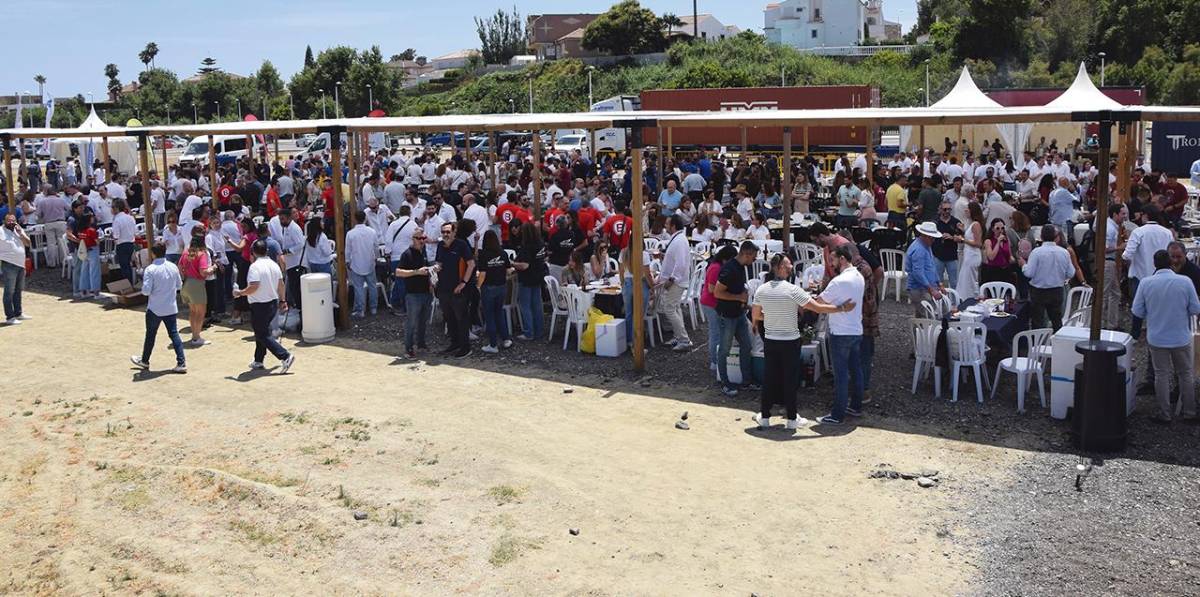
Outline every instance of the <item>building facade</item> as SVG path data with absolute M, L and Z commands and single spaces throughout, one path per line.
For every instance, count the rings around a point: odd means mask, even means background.
M 868 38 L 878 41 L 894 41 L 901 37 L 900 24 L 883 19 L 883 0 L 785 0 L 767 5 L 764 11 L 764 33 L 770 41 L 805 50 L 829 47 L 843 47 L 860 45 Z

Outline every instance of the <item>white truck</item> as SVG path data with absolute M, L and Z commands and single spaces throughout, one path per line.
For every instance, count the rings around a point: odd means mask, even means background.
M 591 136 L 592 155 L 599 155 L 605 153 L 617 153 L 626 151 L 627 129 L 619 128 L 609 128 L 594 131 Z M 619 95 L 600 101 L 592 105 L 590 109 L 593 112 L 618 112 L 637 111 L 641 109 L 641 102 L 639 96 L 633 95 Z
M 213 141 L 217 165 L 223 165 L 236 162 L 236 160 L 246 155 L 246 135 L 213 135 Z M 207 168 L 209 157 L 209 136 L 203 135 L 194 138 L 190 141 L 180 159 L 180 166 L 188 168 Z M 262 147 L 261 138 L 256 136 L 254 140 L 254 148 L 256 156 Z

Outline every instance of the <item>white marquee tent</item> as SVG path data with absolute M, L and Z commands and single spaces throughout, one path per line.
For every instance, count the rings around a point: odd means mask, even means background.
M 123 133 L 124 129 L 110 127 L 102 121 L 93 108 L 88 116 L 74 132 L 92 133 L 98 136 L 90 137 L 53 138 L 50 142 L 50 150 L 53 157 L 61 162 L 71 158 L 70 145 L 77 145 L 80 159 L 86 171 L 90 172 L 91 166 L 95 160 L 103 160 L 103 140 L 100 135 L 106 133 L 117 135 Z M 133 172 L 137 170 L 138 155 L 137 138 L 128 136 L 108 136 L 109 156 L 117 162 L 119 172 Z
M 1004 129 L 1022 125 L 973 124 L 960 126 L 951 125 L 929 126 L 925 127 L 925 141 L 927 146 L 940 148 L 944 139 L 966 139 L 968 143 L 965 150 L 977 149 L 983 141 L 1001 137 L 1005 147 L 1024 147 L 1024 142 L 1017 145 L 1005 133 Z M 981 92 L 969 72 L 968 68 L 964 66 L 955 87 L 941 99 L 929 108 L 938 110 L 959 109 L 1002 108 L 1002 106 Z M 901 126 L 900 131 L 900 145 L 903 151 L 916 151 L 920 141 L 913 126 Z

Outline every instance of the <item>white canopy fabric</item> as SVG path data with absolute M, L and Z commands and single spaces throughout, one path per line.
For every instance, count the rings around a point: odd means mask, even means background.
M 1125 106 L 1107 96 L 1096 87 L 1088 74 L 1085 64 L 1081 63 L 1075 79 L 1069 88 L 1057 98 L 1046 105 L 1049 109 L 1063 109 L 1080 112 L 1108 110 L 1123 110 Z
M 925 134 L 926 146 L 939 147 L 944 139 L 966 141 L 963 154 L 968 150 L 980 147 L 980 142 L 999 136 L 1004 139 L 1005 147 L 1014 147 L 1009 139 L 1004 137 L 1003 130 L 992 124 L 968 124 L 960 126 L 956 125 L 926 126 Z M 953 89 L 928 109 L 937 110 L 1004 109 L 1001 105 L 984 94 L 978 87 L 971 76 L 968 68 L 964 66 Z M 920 140 L 914 137 L 912 126 L 900 126 L 900 146 L 903 151 L 916 151 Z M 961 130 L 962 136 L 958 137 Z
M 94 135 L 102 135 L 106 133 L 118 136 L 108 136 L 109 156 L 118 163 L 118 172 L 133 172 L 138 169 L 137 138 L 122 135 L 126 130 L 107 126 L 92 108 L 89 115 L 79 127 L 70 132 L 75 133 L 90 133 Z M 77 145 L 81 162 L 85 173 L 90 173 L 93 162 L 103 156 L 103 136 L 74 136 L 66 137 L 52 138 L 50 142 L 51 155 L 62 163 L 71 158 L 71 144 Z

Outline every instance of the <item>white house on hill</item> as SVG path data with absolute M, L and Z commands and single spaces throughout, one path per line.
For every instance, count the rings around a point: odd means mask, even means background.
M 900 25 L 883 19 L 882 0 L 784 0 L 767 5 L 764 11 L 764 34 L 771 41 L 801 49 L 854 46 L 861 44 L 868 35 L 877 41 L 898 39 L 900 35 Z

